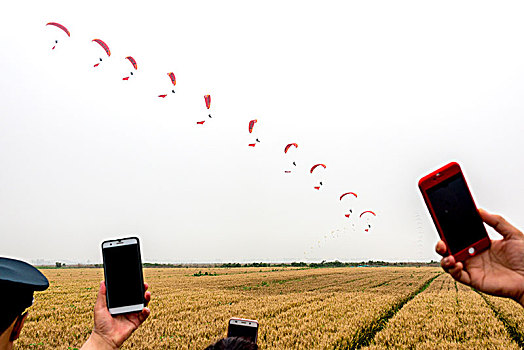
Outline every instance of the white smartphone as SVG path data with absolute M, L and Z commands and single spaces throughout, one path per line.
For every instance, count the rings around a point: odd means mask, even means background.
M 259 326 L 257 321 L 253 320 L 238 318 L 232 318 L 229 320 L 227 337 L 241 337 L 251 341 L 251 342 L 255 343 L 257 342 L 258 328 Z
M 139 239 L 134 237 L 104 241 L 102 244 L 102 250 L 107 302 L 109 312 L 113 315 L 136 312 L 141 312 L 145 304 L 144 295 L 144 287 L 141 258 L 140 252 Z

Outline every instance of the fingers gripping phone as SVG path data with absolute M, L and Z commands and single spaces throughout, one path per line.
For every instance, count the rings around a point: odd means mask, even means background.
M 244 319 L 238 318 L 232 318 L 229 320 L 227 337 L 241 337 L 251 341 L 251 342 L 256 343 L 257 339 L 258 329 L 258 322 L 255 320 Z
M 449 253 L 454 256 L 457 261 L 462 261 L 490 247 L 490 240 L 484 225 L 465 180 L 464 176 L 458 163 L 452 162 L 420 179 L 419 186 L 434 223 L 442 240 L 446 243 Z
M 144 287 L 141 258 L 140 252 L 139 239 L 135 237 L 104 241 L 102 244 L 102 250 L 106 291 L 107 304 L 109 311 L 112 315 L 142 311 L 145 305 L 144 294 Z

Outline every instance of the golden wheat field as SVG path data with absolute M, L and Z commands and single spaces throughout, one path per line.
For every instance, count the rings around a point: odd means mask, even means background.
M 153 297 L 150 304 L 151 316 L 123 346 L 127 349 L 201 349 L 226 335 L 227 320 L 232 317 L 258 319 L 260 326 L 258 343 L 261 349 L 349 349 L 356 348 L 379 349 L 395 348 L 426 349 L 517 349 L 523 344 L 524 324 L 524 312 L 520 305 L 510 300 L 484 295 L 455 282 L 438 268 L 406 268 L 381 267 L 302 269 L 301 268 L 227 268 L 205 269 L 186 268 L 144 269 L 144 275 Z M 50 289 L 37 294 L 17 347 L 21 349 L 78 349 L 88 337 L 92 329 L 93 308 L 99 284 L 103 277 L 103 269 L 51 269 L 42 271 L 50 280 Z M 200 270 L 217 275 L 207 276 L 193 276 Z

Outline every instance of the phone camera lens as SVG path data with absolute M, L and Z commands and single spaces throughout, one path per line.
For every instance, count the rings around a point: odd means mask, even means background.
M 440 173 L 438 173 L 437 172 L 436 177 L 439 177 L 440 175 Z

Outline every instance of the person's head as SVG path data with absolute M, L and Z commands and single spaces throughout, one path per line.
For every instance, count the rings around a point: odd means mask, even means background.
M 0 316 L 0 349 L 11 348 L 12 344 L 19 336 L 25 320 L 27 316 L 27 310 L 33 303 L 33 292 L 36 290 L 44 290 L 49 286 L 47 278 L 39 271 L 32 266 L 24 262 L 17 260 L 5 258 L 0 258 L 0 299 L 2 302 Z
M 257 344 L 250 341 L 244 338 L 238 337 L 229 337 L 221 339 L 215 343 L 207 347 L 205 350 L 258 350 Z

